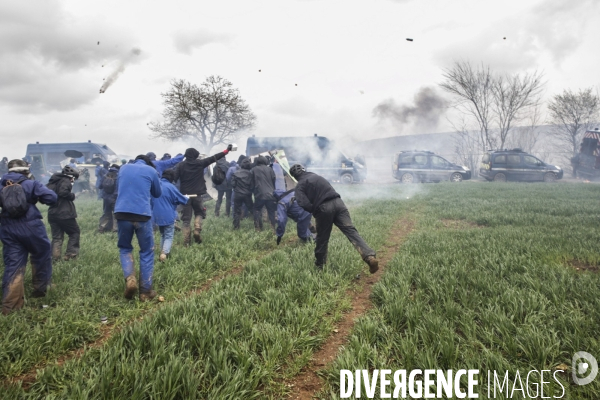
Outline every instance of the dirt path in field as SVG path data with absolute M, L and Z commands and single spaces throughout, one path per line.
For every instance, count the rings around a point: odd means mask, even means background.
M 343 315 L 342 319 L 337 323 L 333 334 L 313 356 L 311 362 L 292 380 L 287 383 L 292 391 L 289 397 L 293 399 L 310 400 L 322 389 L 324 381 L 316 374 L 321 370 L 326 369 L 335 359 L 341 346 L 347 342 L 350 334 L 357 318 L 365 314 L 373 306 L 370 298 L 372 287 L 382 277 L 388 263 L 397 252 L 409 233 L 414 229 L 414 220 L 406 217 L 397 221 L 391 230 L 385 243 L 377 253 L 377 257 L 379 261 L 379 271 L 372 275 L 368 275 L 363 279 L 362 286 L 348 290 L 348 296 L 352 297 L 351 311 Z

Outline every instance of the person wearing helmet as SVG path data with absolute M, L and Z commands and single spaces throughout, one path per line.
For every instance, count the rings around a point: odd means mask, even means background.
M 322 269 L 327 260 L 328 244 L 333 224 L 335 224 L 356 248 L 370 268 L 370 273 L 375 273 L 378 269 L 378 262 L 375 251 L 369 247 L 353 225 L 349 212 L 340 196 L 326 179 L 316 174 L 306 171 L 302 165 L 296 164 L 290 168 L 290 175 L 296 179 L 298 183 L 295 190 L 297 204 L 315 217 L 317 234 L 315 252 L 315 264 L 318 269 Z
M 26 161 L 15 159 L 8 163 L 8 172 L 0 179 L 0 206 L 3 210 L 0 214 L 0 239 L 3 245 L 3 251 L 4 271 L 2 285 L 2 315 L 23 308 L 25 295 L 24 280 L 25 271 L 29 255 L 32 267 L 33 297 L 44 297 L 51 283 L 52 271 L 51 245 L 40 212 L 35 205 L 38 201 L 43 204 L 51 205 L 57 202 L 57 195 L 38 181 L 28 179 L 30 171 Z M 11 207 L 6 203 L 10 200 L 16 200 L 14 196 L 9 196 L 9 192 L 15 194 L 24 193 L 26 204 L 10 202 L 13 205 L 26 206 L 25 211 L 19 207 L 19 213 L 11 212 Z
M 73 202 L 76 196 L 72 191 L 73 184 L 79 177 L 79 171 L 67 164 L 60 173 L 54 173 L 51 177 L 47 186 L 51 190 L 57 194 L 59 200 L 53 205 L 49 207 L 48 214 L 48 220 L 50 225 L 52 238 L 52 256 L 53 260 L 57 261 L 61 259 L 64 234 L 68 234 L 68 239 L 66 251 L 63 259 L 66 261 L 75 258 L 79 255 L 80 241 L 80 229 L 76 220 L 77 217 L 76 208 Z

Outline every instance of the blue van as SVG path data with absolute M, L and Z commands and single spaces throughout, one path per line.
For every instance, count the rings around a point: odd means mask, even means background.
M 81 153 L 81 157 L 70 157 L 76 159 L 79 164 L 94 164 L 98 161 L 112 161 L 116 162 L 118 158 L 116 153 L 104 144 L 93 143 L 89 140 L 88 142 L 72 143 L 42 143 L 28 144 L 25 158 L 32 164 L 32 173 L 39 173 L 43 171 L 44 173 L 60 171 L 61 167 L 60 162 L 69 157 L 64 153 L 69 150 Z
M 272 150 L 284 150 L 290 166 L 297 163 L 304 165 L 308 171 L 314 172 L 331 181 L 337 181 L 346 184 L 362 182 L 366 179 L 367 169 L 365 165 L 347 156 L 341 151 L 327 138 L 315 135 L 306 137 L 258 137 L 252 136 L 247 139 L 246 154 L 249 157 Z

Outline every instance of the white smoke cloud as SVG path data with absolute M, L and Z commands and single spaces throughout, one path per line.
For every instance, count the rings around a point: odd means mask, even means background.
M 137 57 L 141 54 L 141 50 L 138 48 L 133 48 L 129 53 L 124 59 L 118 61 L 116 68 L 105 80 L 103 84 L 100 89 L 100 93 L 104 93 L 118 78 L 126 69 L 127 65 L 135 61 Z

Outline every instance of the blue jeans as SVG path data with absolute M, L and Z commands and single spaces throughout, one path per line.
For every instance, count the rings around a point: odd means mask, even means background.
M 124 277 L 135 276 L 134 262 L 132 253 L 133 249 L 132 242 L 133 236 L 135 233 L 140 249 L 140 293 L 149 292 L 152 288 L 152 281 L 154 265 L 154 252 L 153 254 L 154 242 L 152 221 L 140 222 L 135 222 L 123 220 L 118 220 L 118 246 L 120 250 L 120 260 L 123 271 Z
M 164 226 L 159 226 L 161 237 L 161 245 L 160 243 L 161 252 L 165 254 L 169 254 L 173 241 L 175 228 L 175 224 Z

